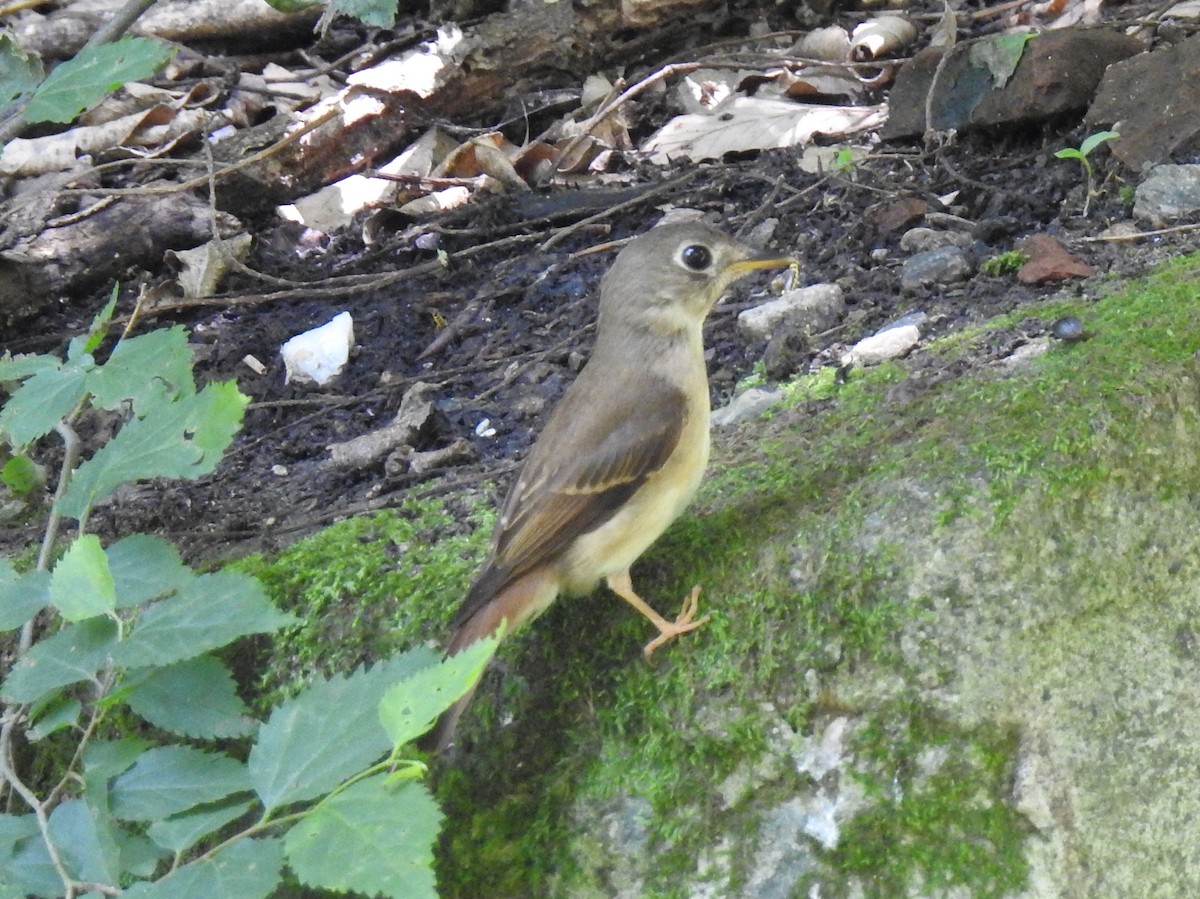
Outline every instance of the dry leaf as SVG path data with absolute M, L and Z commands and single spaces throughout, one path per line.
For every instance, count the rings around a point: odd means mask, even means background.
M 839 26 L 830 26 L 813 30 L 806 35 L 792 48 L 791 53 L 797 56 L 831 62 L 843 62 L 850 57 L 851 39 L 845 29 Z
M 725 153 L 794 146 L 807 143 L 817 134 L 833 137 L 841 137 L 879 127 L 887 117 L 884 106 L 848 107 L 802 104 L 780 100 L 736 97 L 720 108 L 717 114 L 677 116 L 641 147 L 653 162 L 662 164 L 683 157 L 695 161 L 720 157 Z
M 917 39 L 917 30 L 907 19 L 895 14 L 881 16 L 858 25 L 852 33 L 850 58 L 856 61 L 868 61 L 895 54 L 912 44 Z
M 349 223 L 356 213 L 364 209 L 382 207 L 409 200 L 421 193 L 399 182 L 355 174 L 329 185 L 278 210 L 284 217 L 320 231 L 328 233 Z M 420 178 L 430 175 L 434 169 L 455 147 L 455 141 L 437 128 L 431 128 L 399 155 L 379 168 L 380 172 L 387 175 Z
M 229 270 L 232 260 L 244 261 L 249 252 L 252 242 L 251 236 L 244 232 L 228 239 L 210 241 L 203 245 L 189 250 L 168 250 L 164 255 L 169 265 L 177 271 L 176 280 L 184 297 L 190 299 L 214 296 L 220 282 Z

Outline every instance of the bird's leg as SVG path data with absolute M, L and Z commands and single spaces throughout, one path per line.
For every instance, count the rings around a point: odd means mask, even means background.
M 674 622 L 668 621 L 652 608 L 634 591 L 629 570 L 607 576 L 607 583 L 610 589 L 646 617 L 659 631 L 659 636 L 647 644 L 643 650 L 646 660 L 650 659 L 655 650 L 680 635 L 696 629 L 708 621 L 711 616 L 706 615 L 697 620 L 693 620 L 698 610 L 698 602 L 700 587 L 696 586 L 685 600 L 679 614 Z

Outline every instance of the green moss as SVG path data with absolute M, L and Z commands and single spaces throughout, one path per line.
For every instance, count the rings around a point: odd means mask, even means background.
M 318 674 L 341 672 L 444 635 L 445 627 L 482 556 L 492 513 L 468 504 L 456 517 L 441 502 L 407 502 L 397 509 L 340 522 L 300 542 L 271 559 L 253 555 L 234 564 L 263 581 L 275 603 L 300 617 L 304 623 L 273 639 L 261 678 L 260 692 L 268 698 L 291 691 Z M 465 515 L 475 527 L 465 531 L 457 519 Z
M 1028 254 L 1015 250 L 994 256 L 984 261 L 980 267 L 981 272 L 988 275 L 997 276 L 1016 273 L 1029 259 Z
M 658 609 L 671 614 L 694 583 L 702 582 L 701 610 L 715 617 L 644 664 L 640 649 L 652 634 L 642 618 L 604 590 L 591 597 L 562 602 L 501 650 L 501 672 L 487 675 L 460 731 L 465 751 L 438 773 L 436 788 L 448 816 L 438 870 L 443 897 L 607 896 L 617 892 L 597 812 L 636 799 L 648 808 L 642 865 L 645 897 L 684 895 L 682 884 L 695 881 L 698 856 L 721 836 L 755 828 L 753 808 L 722 809 L 714 797 L 716 784 L 765 751 L 767 728 L 780 716 L 803 733 L 834 698 L 809 694 L 807 672 L 834 672 L 868 661 L 904 676 L 894 636 L 927 608 L 896 591 L 909 566 L 877 522 L 881 509 L 904 508 L 897 483 L 956 485 L 933 498 L 944 526 L 970 514 L 981 527 L 998 526 L 1032 487 L 1048 502 L 1086 503 L 1098 490 L 1127 482 L 1170 493 L 1200 492 L 1200 461 L 1194 452 L 1158 453 L 1153 437 L 1169 431 L 1197 437 L 1172 444 L 1200 447 L 1195 353 L 1200 350 L 1200 305 L 1193 301 L 1196 259 L 1175 264 L 1145 283 L 1094 302 L 1071 298 L 1037 304 L 926 348 L 948 366 L 1026 321 L 1080 314 L 1094 337 L 1076 345 L 1057 344 L 1023 368 L 943 381 L 902 405 L 887 402 L 888 388 L 907 376 L 903 364 L 852 373 L 847 382 L 824 370 L 789 387 L 792 405 L 773 416 L 771 435 L 716 462 L 696 506 L 634 568 L 635 585 Z M 870 896 L 905 895 L 908 886 L 967 887 L 973 896 L 1000 896 L 1025 878 L 1020 846 L 1029 831 L 1005 802 L 1015 745 L 1013 734 L 959 729 L 895 698 L 863 701 L 852 712 L 873 722 L 858 749 L 867 761 L 864 783 L 880 802 L 850 825 L 827 864 L 859 878 Z M 297 671 L 343 668 L 399 645 L 440 635 L 482 553 L 489 524 L 480 513 L 474 534 L 458 533 L 444 512 L 411 507 L 394 516 L 347 523 L 263 567 L 275 596 L 310 621 L 275 653 L 275 681 L 284 682 Z M 763 785 L 760 798 L 786 796 L 797 784 L 782 776 Z
M 859 778 L 873 804 L 852 820 L 842 833 L 837 847 L 826 854 L 826 861 L 839 876 L 853 878 L 862 888 L 865 899 L 892 899 L 920 886 L 922 893 L 967 886 L 973 899 L 999 899 L 1024 887 L 1029 872 L 1022 845 L 1032 829 L 1008 802 L 1017 742 L 1016 733 L 993 733 L 986 730 L 965 731 L 940 720 L 919 706 L 897 704 L 876 712 L 870 724 L 856 737 L 854 749 L 860 766 Z

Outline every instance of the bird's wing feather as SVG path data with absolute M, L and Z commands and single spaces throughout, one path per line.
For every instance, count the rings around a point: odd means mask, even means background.
M 615 400 L 581 414 L 574 401 L 585 391 L 570 390 L 539 439 L 507 499 L 495 534 L 489 562 L 476 580 L 455 618 L 456 624 L 467 620 L 485 603 L 508 584 L 564 551 L 574 540 L 605 523 L 651 475 L 664 465 L 677 445 L 689 414 L 686 393 L 663 378 L 639 381 L 637 403 L 630 404 L 627 397 L 619 399 L 620 391 L 603 393 Z M 560 449 L 565 445 L 583 448 L 571 457 L 564 457 Z

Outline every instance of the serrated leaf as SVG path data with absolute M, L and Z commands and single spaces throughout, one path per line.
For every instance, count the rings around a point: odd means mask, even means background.
M 253 805 L 253 801 L 240 800 L 222 803 L 174 816 L 151 824 L 148 829 L 149 836 L 160 846 L 178 855 L 183 853 L 205 837 L 214 834 L 226 825 L 243 816 Z
M 387 690 L 379 706 L 380 720 L 395 747 L 414 740 L 429 730 L 442 712 L 449 708 L 475 684 L 499 643 L 498 636 L 478 641 L 459 653 L 421 670 Z
M 110 653 L 118 641 L 118 627 L 116 622 L 106 616 L 86 620 L 66 627 L 58 633 L 37 642 L 16 662 L 0 688 L 0 694 L 7 702 L 32 703 L 42 699 L 55 690 L 72 683 L 93 680 L 107 661 Z
M 72 412 L 85 395 L 86 370 L 81 366 L 44 368 L 25 380 L 9 399 L 0 412 L 0 433 L 4 433 L 15 448 L 25 447 L 51 431 Z
M 147 750 L 134 765 L 114 780 L 110 796 L 112 814 L 120 820 L 149 821 L 161 819 L 207 803 L 217 802 L 232 794 L 249 790 L 250 784 L 245 765 L 229 756 L 184 746 L 170 746 Z
M 134 712 L 159 728 L 175 733 L 199 739 L 210 739 L 243 736 L 254 731 L 258 723 L 250 718 L 249 710 L 237 695 L 234 679 L 224 664 L 210 656 L 201 656 L 148 672 L 125 695 L 125 701 Z
M 153 603 L 139 618 L 128 636 L 113 652 L 114 663 L 131 668 L 168 665 L 204 654 L 249 634 L 272 632 L 298 620 L 272 607 L 260 582 L 243 573 L 232 571 L 220 571 L 192 578 L 175 596 Z
M 108 782 L 131 767 L 152 744 L 148 741 L 140 738 L 129 737 L 121 740 L 90 742 L 84 747 L 82 757 L 84 776 L 84 795 L 93 806 L 107 810 Z
M 136 417 L 127 422 L 113 438 L 75 471 L 68 489 L 57 505 L 57 510 L 68 517 L 82 519 L 95 502 L 108 496 L 121 484 L 153 477 L 196 478 L 213 472 L 240 425 L 248 398 L 238 391 L 234 381 L 211 384 L 195 395 L 168 401 L 163 396 L 157 404 L 148 396 L 144 417 Z
M 91 372 L 87 382 L 88 389 L 95 396 L 95 404 L 102 408 L 116 409 L 131 401 L 135 414 L 141 417 L 153 403 L 161 403 L 163 394 L 170 399 L 193 396 L 196 392 L 192 368 L 192 354 L 187 342 L 187 334 L 180 325 L 121 340 L 104 365 Z
M 116 605 L 117 609 L 137 606 L 175 593 L 194 578 L 195 574 L 182 563 L 177 547 L 161 537 L 138 533 L 125 537 L 110 546 L 105 550 L 116 591 Z
M 139 883 L 122 892 L 122 899 L 179 899 L 183 897 L 234 897 L 238 899 L 265 899 L 274 891 L 280 880 L 283 862 L 283 848 L 279 839 L 244 839 L 236 842 L 213 857 L 185 865 L 155 883 Z
M 52 571 L 50 586 L 51 602 L 66 620 L 75 622 L 113 611 L 116 603 L 116 593 L 107 558 L 97 536 L 88 534 L 74 540 Z
M 82 800 L 72 799 L 60 803 L 49 816 L 49 827 L 51 838 L 69 872 L 78 880 L 115 885 L 120 875 L 119 856 L 115 830 L 110 820 L 97 814 Z
M 162 43 L 146 38 L 133 37 L 94 47 L 84 47 L 75 57 L 62 63 L 54 69 L 36 91 L 22 116 L 29 123 L 46 122 L 68 123 L 83 110 L 126 83 L 151 77 L 176 51 Z
M 50 572 L 34 569 L 18 576 L 9 560 L 0 558 L 0 630 L 8 630 L 22 626 L 50 602 Z
M 9 33 L 0 33 L 0 112 L 2 112 L 18 98 L 31 92 L 43 78 L 43 69 L 38 56 L 24 53 Z
M 392 746 L 378 719 L 377 706 L 388 688 L 438 658 L 432 651 L 417 648 L 345 677 L 336 676 L 315 684 L 277 706 L 261 729 L 247 762 L 254 788 L 267 810 L 323 795 L 383 756 Z
M 62 364 L 60 360 L 52 356 L 40 354 L 18 354 L 14 356 L 6 356 L 0 359 L 0 384 L 7 382 L 23 380 L 32 375 L 42 371 L 60 368 Z
M 335 12 L 342 13 L 357 19 L 367 25 L 380 28 L 390 28 L 394 25 L 397 11 L 397 4 L 388 0 L 334 0 L 332 5 Z
M 364 779 L 325 800 L 285 835 L 284 842 L 289 866 L 306 887 L 409 899 L 436 899 L 432 848 L 444 817 L 425 785 L 411 781 L 390 785 L 385 774 Z

